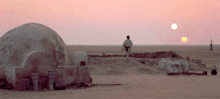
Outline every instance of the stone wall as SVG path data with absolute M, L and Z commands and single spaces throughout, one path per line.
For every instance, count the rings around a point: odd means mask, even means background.
M 76 76 L 77 72 L 76 74 L 78 66 L 59 66 L 56 71 L 58 72 L 57 79 L 55 80 L 63 80 L 68 84 L 70 84 L 77 80 L 77 76 L 76 78 L 77 74 Z
M 89 66 L 59 66 L 57 70 L 58 73 L 62 75 L 57 75 L 57 80 L 63 80 L 67 83 L 69 84 L 79 82 L 90 83 L 90 73 Z

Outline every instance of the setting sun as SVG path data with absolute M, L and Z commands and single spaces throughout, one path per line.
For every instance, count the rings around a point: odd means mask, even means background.
M 186 37 L 182 37 L 181 40 L 184 44 L 185 43 L 187 42 L 187 38 Z
M 171 27 L 173 30 L 177 29 L 178 25 L 177 27 L 177 23 L 176 25 L 175 23 L 171 25 Z

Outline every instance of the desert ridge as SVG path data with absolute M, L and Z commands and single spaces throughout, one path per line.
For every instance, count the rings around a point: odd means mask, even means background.
M 135 46 L 131 49 L 131 53 L 142 53 L 149 52 L 147 53 L 166 51 L 172 51 L 176 53 L 185 59 L 187 58 L 185 57 L 189 57 L 192 59 L 199 59 L 201 60 L 201 64 L 206 64 L 206 66 L 218 65 L 219 64 L 220 54 L 220 46 L 218 45 L 213 45 L 213 51 L 210 51 L 210 46 L 208 45 L 133 45 Z M 122 49 L 121 45 L 82 45 L 67 45 L 67 50 L 84 51 L 88 53 L 90 55 L 101 55 L 105 54 L 106 55 L 124 55 L 127 53 L 120 50 Z

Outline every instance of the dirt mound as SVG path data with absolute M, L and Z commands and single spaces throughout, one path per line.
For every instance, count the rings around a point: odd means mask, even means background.
M 147 52 L 143 53 L 133 53 L 130 55 L 134 58 L 155 58 L 153 59 L 158 58 L 168 58 L 172 56 L 176 56 L 174 57 L 178 59 L 184 59 L 182 57 L 173 51 L 168 51 L 170 52 L 164 51 L 160 52 L 156 52 L 150 53 Z
M 180 59 L 184 59 L 182 57 L 173 51 L 167 51 L 169 52 L 165 51 L 160 51 L 162 52 L 158 52 L 148 53 L 149 52 L 141 53 L 132 53 L 128 56 L 130 57 L 137 58 L 154 58 L 152 59 L 161 58 L 168 58 L 172 56 L 176 56 L 174 58 Z M 122 55 L 112 54 L 114 55 L 107 54 L 103 54 L 101 55 L 87 55 L 90 57 L 126 57 L 126 55 Z
M 166 68 L 161 68 L 160 64 L 159 63 L 161 59 L 161 58 L 156 59 L 140 58 L 129 58 L 129 59 L 117 57 L 117 58 L 112 57 L 110 58 L 104 58 L 99 57 L 95 58 L 90 58 L 89 60 L 89 64 L 87 64 L 91 67 L 90 70 L 91 75 L 122 75 L 139 74 L 166 74 Z M 190 65 L 189 70 L 192 71 L 205 71 L 207 70 L 206 66 L 200 64 L 196 64 L 191 62 L 189 62 Z
M 128 59 L 128 60 L 125 58 L 93 58 L 89 60 L 89 66 L 91 66 L 91 71 L 89 72 L 93 75 L 120 75 L 137 74 L 157 74 L 162 72 L 153 67 L 157 67 L 156 64 L 149 66 L 145 64 L 140 63 L 140 62 L 133 58 Z M 150 60 L 149 62 L 151 62 Z
M 90 57 L 126 57 L 126 55 L 122 55 L 112 54 L 114 55 L 107 54 L 103 54 L 101 55 L 87 55 Z

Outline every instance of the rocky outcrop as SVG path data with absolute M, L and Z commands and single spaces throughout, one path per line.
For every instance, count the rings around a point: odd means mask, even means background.
M 184 59 L 182 57 L 173 51 L 168 51 L 170 52 L 165 51 L 163 52 L 159 52 L 147 53 L 149 52 L 141 53 L 133 53 L 130 55 L 134 58 L 155 58 L 153 59 L 158 58 L 168 58 L 172 56 L 176 56 L 173 58 L 180 59 Z

